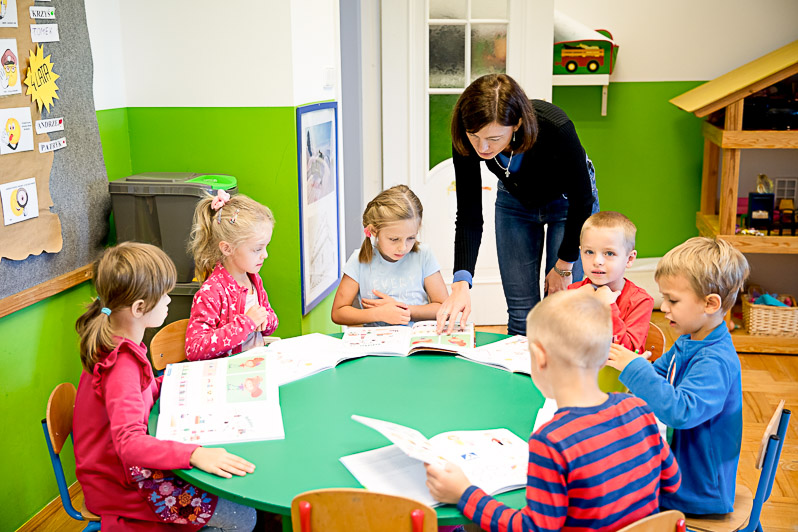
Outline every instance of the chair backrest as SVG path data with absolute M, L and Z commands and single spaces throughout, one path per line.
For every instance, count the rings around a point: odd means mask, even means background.
M 378 493 L 362 489 L 331 488 L 310 491 L 297 495 L 292 502 L 291 511 L 293 530 L 300 532 L 347 532 L 355 530 L 362 532 L 389 532 L 393 531 L 436 532 L 438 527 L 436 513 L 432 508 L 423 503 L 404 497 Z
M 648 359 L 652 362 L 659 358 L 663 354 L 665 345 L 665 337 L 663 331 L 656 325 L 652 321 L 649 324 L 649 329 L 645 344 L 645 351 L 651 352 L 651 357 Z
M 46 422 L 49 437 L 55 454 L 60 454 L 66 440 L 71 433 L 72 429 L 73 415 L 76 393 L 76 389 L 74 385 L 70 383 L 61 383 L 54 389 L 49 398 L 46 411 Z
M 781 419 L 785 404 L 785 400 L 782 399 L 778 405 L 774 413 L 766 427 L 764 434 L 759 447 L 756 464 L 756 469 L 762 470 L 769 441 L 771 436 L 777 435 Z
M 685 516 L 682 512 L 675 510 L 666 511 L 651 515 L 628 525 L 616 532 L 686 532 Z
M 150 344 L 150 354 L 154 369 L 159 371 L 164 369 L 168 364 L 180 362 L 186 359 L 185 352 L 185 346 L 186 332 L 189 320 L 183 318 L 165 326 L 156 333 Z

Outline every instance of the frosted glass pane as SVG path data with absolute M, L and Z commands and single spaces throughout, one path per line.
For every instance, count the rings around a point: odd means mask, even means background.
M 437 25 L 431 25 L 429 29 L 429 87 L 434 88 L 465 88 L 465 26 Z
M 507 0 L 472 0 L 471 9 L 471 19 L 507 19 Z
M 466 0 L 430 0 L 429 5 L 429 19 L 466 19 Z
M 471 31 L 471 81 L 483 75 L 494 73 L 506 73 L 507 24 L 473 24 Z
M 451 116 L 455 104 L 460 95 L 429 95 L 429 169 L 431 169 L 439 163 L 451 157 L 452 157 L 452 149 L 450 131 Z

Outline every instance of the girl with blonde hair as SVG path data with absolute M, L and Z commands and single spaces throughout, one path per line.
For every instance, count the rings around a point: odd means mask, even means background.
M 197 202 L 189 245 L 195 261 L 195 272 L 198 280 L 205 282 L 194 297 L 186 337 L 186 355 L 189 360 L 212 359 L 231 355 L 264 344 L 263 337 L 271 335 L 279 325 L 277 315 L 270 305 L 259 272 L 268 254 L 266 248 L 271 240 L 275 221 L 271 211 L 265 206 L 244 195 L 231 196 L 220 189 L 215 196 L 210 196 Z

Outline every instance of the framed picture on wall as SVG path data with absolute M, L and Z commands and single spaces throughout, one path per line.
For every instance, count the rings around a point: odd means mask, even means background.
M 301 278 L 302 282 L 302 311 L 304 316 L 336 288 L 341 277 L 339 193 L 337 135 L 337 101 L 297 107 L 297 138 L 299 178 Z

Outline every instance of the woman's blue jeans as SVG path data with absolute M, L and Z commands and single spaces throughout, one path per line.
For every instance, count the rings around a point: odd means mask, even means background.
M 558 251 L 563 238 L 568 210 L 568 201 L 565 196 L 537 209 L 529 209 L 507 191 L 499 180 L 495 210 L 495 218 L 497 253 L 502 283 L 508 310 L 508 334 L 526 334 L 526 318 L 529 312 L 541 299 L 540 286 L 541 268 L 544 240 L 546 248 L 546 262 L 544 272 L 548 273 L 554 266 L 558 258 Z M 582 262 L 578 260 L 574 265 L 570 282 L 579 282 L 583 276 Z M 547 225 L 548 231 L 543 233 Z

